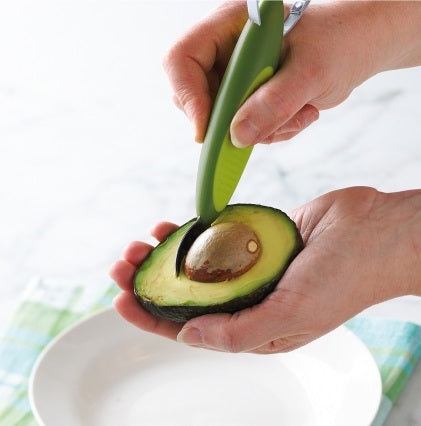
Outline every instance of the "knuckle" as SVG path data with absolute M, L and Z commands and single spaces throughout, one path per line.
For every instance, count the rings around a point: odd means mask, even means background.
M 267 145 L 277 142 L 280 142 L 284 140 L 285 140 L 285 134 L 283 133 L 279 133 L 275 132 L 271 134 L 263 140 L 262 139 L 261 143 Z
M 174 104 L 175 104 L 175 106 L 181 110 L 183 110 L 183 107 L 177 95 L 175 94 L 174 94 L 172 99 Z
M 317 82 L 318 81 L 320 82 L 323 78 L 325 74 L 326 70 L 324 66 L 322 65 L 320 61 L 316 60 L 312 60 L 307 63 L 305 67 L 303 67 L 301 71 L 300 80 L 305 82 L 305 83 L 313 81 Z
M 290 339 L 286 338 L 282 339 L 279 339 L 274 342 L 273 343 L 273 349 L 272 353 L 284 353 L 292 351 L 296 349 L 301 346 L 301 344 L 296 342 L 292 342 Z
M 288 339 L 289 338 L 281 338 L 274 341 L 268 343 L 266 350 L 267 353 L 280 353 L 287 352 L 292 345 L 291 344 Z
M 166 52 L 162 60 L 162 65 L 165 71 L 168 73 L 172 60 L 173 55 L 172 50 L 174 48 L 172 48 Z
M 276 138 L 276 142 L 280 142 L 287 141 L 291 139 L 297 135 L 300 131 L 295 131 L 297 132 L 290 132 L 284 133 Z
M 273 112 L 283 108 L 284 110 L 287 105 L 288 107 L 288 102 L 283 94 L 278 90 L 276 88 L 268 87 L 264 93 L 264 96 L 262 96 L 262 102 L 267 109 Z
M 263 354 L 269 354 L 284 353 L 289 352 L 296 349 L 302 345 L 301 343 L 293 342 L 288 338 L 280 338 L 270 342 L 252 352 Z
M 356 186 L 352 187 L 346 188 L 340 192 L 340 197 L 336 197 L 335 191 L 331 193 L 333 199 L 338 199 L 345 205 L 347 205 L 347 199 L 355 199 L 360 201 L 354 205 L 354 210 L 358 211 L 360 209 L 364 210 L 366 206 L 372 206 L 381 195 L 382 193 L 376 189 L 372 187 L 368 186 Z
M 180 56 L 182 51 L 183 51 L 183 45 L 182 41 L 178 41 L 166 52 L 162 60 L 162 65 L 164 69 L 167 73 L 169 73 Z
M 275 142 L 278 142 L 279 140 L 279 139 L 276 133 L 273 133 L 271 134 L 260 142 L 260 143 L 265 145 L 269 145 Z
M 274 88 L 267 88 L 262 94 L 260 101 L 264 115 L 270 120 L 270 125 L 276 124 L 278 127 L 285 123 L 291 116 L 293 116 L 298 108 L 295 104 L 293 96 L 288 96 L 287 91 L 277 90 L 275 86 Z
M 299 114 L 297 114 L 292 118 L 293 122 L 293 125 L 294 131 L 298 132 L 304 129 L 305 125 L 304 120 Z
M 224 335 L 223 341 L 224 347 L 227 352 L 234 353 L 238 353 L 242 351 L 243 349 L 241 344 L 237 336 L 231 329 L 227 329 Z
M 123 252 L 125 256 L 129 252 L 136 251 L 142 244 L 142 242 L 137 241 L 133 241 L 126 245 Z
M 185 110 L 188 105 L 189 99 L 189 94 L 187 90 L 182 86 L 181 85 L 175 93 L 175 95 L 181 107 L 181 108 Z

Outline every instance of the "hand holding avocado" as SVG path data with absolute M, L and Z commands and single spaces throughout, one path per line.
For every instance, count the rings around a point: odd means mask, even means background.
M 174 271 L 174 256 L 179 242 L 192 221 L 179 228 L 173 224 L 162 222 L 155 227 L 152 234 L 161 242 L 156 249 L 142 242 L 134 242 L 127 249 L 122 260 L 115 263 L 110 274 L 124 292 L 115 299 L 115 308 L 127 320 L 142 329 L 195 346 L 224 351 L 237 352 L 271 353 L 291 350 L 307 343 L 335 328 L 370 305 L 405 294 L 421 295 L 420 237 L 421 233 L 421 190 L 384 194 L 370 188 L 358 187 L 331 192 L 293 211 L 290 220 L 284 220 L 282 212 L 263 215 L 270 225 L 261 227 L 253 207 L 228 206 L 213 223 L 202 247 L 200 237 L 190 249 L 183 272 L 178 278 Z M 230 117 L 232 140 L 238 147 L 289 139 L 318 118 L 318 110 L 332 107 L 343 101 L 354 88 L 371 76 L 381 71 L 421 64 L 420 4 L 364 1 L 330 3 L 309 8 L 299 25 L 286 39 L 281 56 L 282 66 L 276 75 L 254 92 L 237 112 L 232 122 Z M 225 5 L 199 24 L 171 49 L 164 63 L 175 92 L 175 101 L 195 124 L 197 141 L 203 139 L 214 97 L 234 46 L 247 17 L 245 5 L 234 2 Z M 226 244 L 237 253 L 226 266 L 222 254 Z M 202 257 L 202 248 L 208 249 L 217 246 L 214 251 Z M 280 250 L 277 242 L 286 240 L 291 241 Z
M 285 38 L 282 55 L 283 66 L 273 78 L 254 93 L 237 113 L 231 125 L 231 139 L 236 146 L 250 146 L 259 142 L 268 143 L 290 139 L 317 119 L 319 110 L 331 108 L 339 104 L 347 98 L 353 89 L 372 76 L 383 71 L 421 65 L 421 2 L 386 2 L 361 1 L 357 2 L 333 2 L 310 5 L 293 31 Z M 174 100 L 194 124 L 196 141 L 203 141 L 213 100 L 236 41 L 247 18 L 246 4 L 242 2 L 230 2 L 223 5 L 193 28 L 169 51 L 164 64 L 174 91 Z
M 233 314 L 213 314 L 201 316 L 182 324 L 155 317 L 140 306 L 133 293 L 133 280 L 135 272 L 152 250 L 152 246 L 141 242 L 133 242 L 125 251 L 123 260 L 117 261 L 109 273 L 123 291 L 114 301 L 116 309 L 127 320 L 142 329 L 195 346 L 224 351 L 236 352 L 271 353 L 288 351 L 303 345 L 326 333 L 369 306 L 391 298 L 407 294 L 421 295 L 421 260 L 420 256 L 421 214 L 421 190 L 417 190 L 386 194 L 370 188 L 357 187 L 335 191 L 322 196 L 292 212 L 290 216 L 296 223 L 306 246 L 291 264 L 273 292 L 261 303 Z M 160 241 L 179 228 L 173 224 L 162 222 L 153 229 L 152 234 Z
M 178 322 L 183 322 L 201 315 L 213 313 L 233 313 L 261 302 L 275 287 L 290 263 L 303 247 L 303 241 L 293 221 L 282 211 L 265 206 L 248 204 L 234 204 L 226 207 L 206 230 L 197 237 L 188 251 L 178 275 L 175 270 L 177 249 L 193 221 L 189 221 L 153 250 L 137 271 L 133 279 L 135 295 L 142 306 L 156 316 Z

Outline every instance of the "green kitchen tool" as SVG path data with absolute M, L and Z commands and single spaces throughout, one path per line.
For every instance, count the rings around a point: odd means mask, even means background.
M 227 205 L 237 185 L 252 151 L 252 147 L 240 149 L 233 146 L 231 142 L 229 133 L 231 121 L 241 105 L 259 86 L 270 78 L 278 68 L 283 37 L 283 1 L 266 0 L 261 2 L 260 9 L 261 26 L 247 21 L 234 50 L 219 89 L 210 118 L 200 158 L 197 180 L 196 205 L 197 214 L 203 224 L 210 225 Z
M 197 178 L 196 199 L 197 220 L 187 232 L 181 242 L 177 252 L 176 261 L 176 275 L 179 275 L 184 257 L 195 240 L 201 233 L 209 227 L 227 205 L 233 194 L 252 151 L 252 147 L 239 149 L 233 146 L 230 139 L 230 124 L 235 114 L 242 104 L 258 87 L 269 79 L 276 71 L 279 65 L 284 32 L 284 9 L 282 1 L 274 0 L 263 0 L 254 12 L 260 19 L 260 26 L 251 20 L 247 21 L 235 47 L 221 83 L 211 114 L 201 153 Z M 309 1 L 300 3 L 306 6 Z M 298 17 L 290 15 L 296 21 Z

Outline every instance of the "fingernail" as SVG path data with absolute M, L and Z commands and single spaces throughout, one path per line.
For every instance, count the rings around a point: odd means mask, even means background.
M 178 335 L 177 337 L 177 341 L 189 345 L 200 345 L 202 342 L 202 336 L 200 330 L 196 328 L 192 327 L 184 329 L 182 329 Z
M 245 119 L 236 124 L 233 125 L 231 131 L 231 138 L 233 145 L 239 148 L 247 147 L 248 146 L 253 145 L 256 141 L 260 133 L 260 129 L 249 119 Z

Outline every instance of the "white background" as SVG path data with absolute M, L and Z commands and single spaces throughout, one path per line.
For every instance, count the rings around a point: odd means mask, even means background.
M 194 194 L 196 170 L 200 146 L 194 143 L 192 130 L 184 115 L 172 105 L 170 88 L 161 66 L 163 54 L 180 35 L 219 2 L 85 0 L 12 0 L 0 2 L 0 320 L 3 325 L 10 315 L 19 295 L 31 277 L 38 276 L 47 281 L 62 284 L 107 285 L 109 267 L 130 240 L 148 238 L 148 227 L 162 219 L 182 223 L 194 216 Z M 386 192 L 421 187 L 421 131 L 419 105 L 421 97 L 421 68 L 378 75 L 357 89 L 346 102 L 334 110 L 322 112 L 319 122 L 291 142 L 256 148 L 233 200 L 271 205 L 287 211 L 330 190 L 353 185 L 370 185 Z M 389 316 L 421 322 L 421 302 L 413 297 L 407 297 L 374 307 L 367 314 Z

